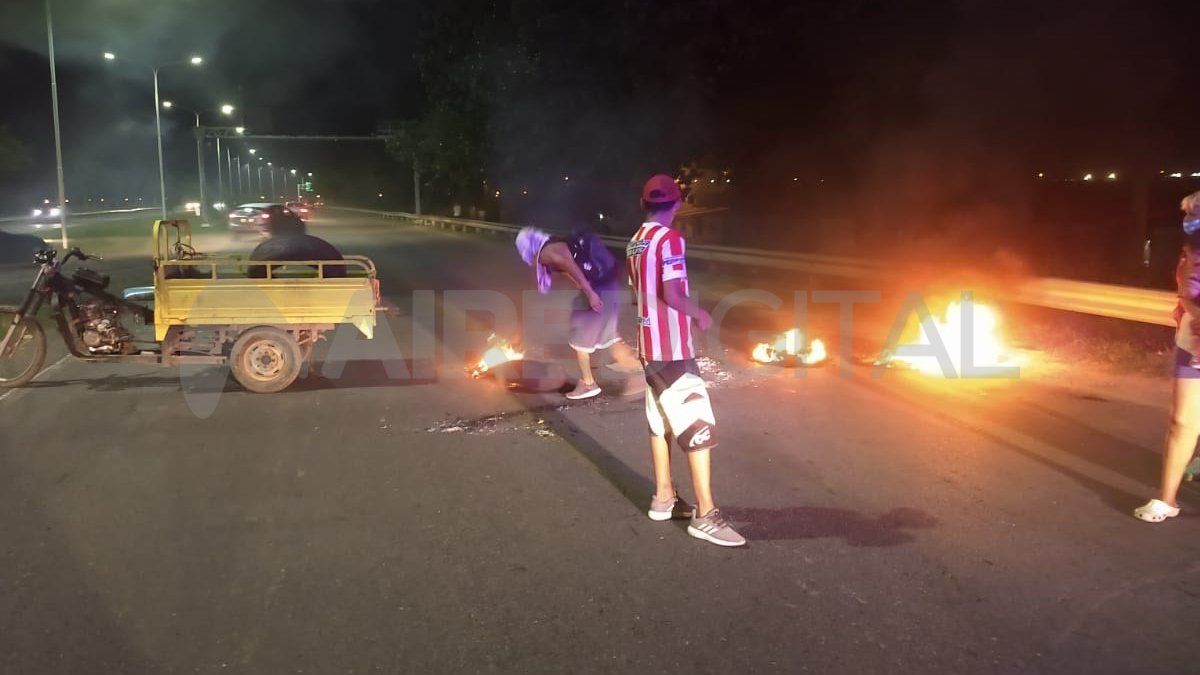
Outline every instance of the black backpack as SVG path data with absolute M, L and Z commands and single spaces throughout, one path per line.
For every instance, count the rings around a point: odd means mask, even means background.
M 617 261 L 600 236 L 589 230 L 578 230 L 572 233 L 566 241 L 576 263 L 580 268 L 589 283 L 594 284 L 605 282 L 611 279 L 617 267 Z

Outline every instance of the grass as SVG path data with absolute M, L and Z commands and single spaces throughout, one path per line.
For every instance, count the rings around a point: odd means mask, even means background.
M 119 219 L 90 222 L 83 217 L 73 226 L 68 224 L 69 245 L 79 247 L 88 253 L 104 256 L 142 256 L 149 258 L 152 254 L 153 247 L 152 234 L 154 221 L 159 218 L 156 214 L 144 212 L 131 214 Z M 210 228 L 200 228 L 198 219 L 190 214 L 169 214 L 170 219 L 187 219 L 192 223 L 193 235 L 197 237 L 203 234 L 226 231 L 223 225 Z M 57 245 L 61 234 L 59 230 L 43 230 L 33 234 L 43 237 L 50 245 Z

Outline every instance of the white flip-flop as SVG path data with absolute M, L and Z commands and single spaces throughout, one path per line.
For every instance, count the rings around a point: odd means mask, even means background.
M 1169 518 L 1178 516 L 1180 512 L 1180 507 L 1172 506 L 1158 499 L 1152 499 L 1144 505 L 1135 509 L 1133 513 L 1134 517 L 1147 522 L 1161 522 Z

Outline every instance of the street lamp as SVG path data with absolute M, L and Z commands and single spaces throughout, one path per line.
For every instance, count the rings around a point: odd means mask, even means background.
M 174 61 L 154 66 L 128 59 L 124 59 L 134 64 L 148 69 L 152 72 L 154 85 L 156 134 L 160 187 L 160 204 L 161 216 L 164 221 L 167 217 L 165 189 L 165 174 L 163 164 L 162 139 L 160 113 L 161 105 L 159 91 L 159 71 L 163 68 L 184 64 L 184 61 Z M 195 66 L 199 66 L 204 62 L 201 56 L 192 56 L 185 62 Z M 118 60 L 114 52 L 104 52 L 103 56 L 105 60 L 112 61 Z
M 203 129 L 201 125 L 200 113 L 194 110 L 182 108 L 195 116 L 195 125 L 194 132 L 196 140 L 196 150 L 199 186 L 200 192 L 199 197 L 201 206 L 198 215 L 203 219 L 209 208 L 207 201 L 205 187 L 204 165 L 202 156 L 203 148 Z M 216 151 L 217 155 L 218 182 L 219 188 L 221 183 L 221 168 L 220 139 L 218 135 Z M 228 104 L 220 105 L 221 112 L 226 115 L 232 114 L 234 107 Z M 169 109 L 174 108 L 174 103 L 168 99 L 162 102 L 162 108 Z

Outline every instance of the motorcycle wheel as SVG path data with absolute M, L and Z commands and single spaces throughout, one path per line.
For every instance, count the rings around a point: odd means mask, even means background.
M 34 378 L 43 366 L 46 355 L 46 338 L 38 321 L 32 317 L 24 317 L 18 325 L 11 339 L 16 341 L 15 347 L 9 350 L 7 355 L 0 355 L 0 389 L 16 388 L 25 385 Z M 7 334 L 17 315 L 17 308 L 10 306 L 0 306 L 0 341 Z

